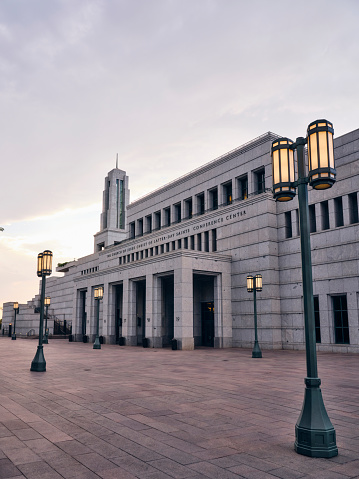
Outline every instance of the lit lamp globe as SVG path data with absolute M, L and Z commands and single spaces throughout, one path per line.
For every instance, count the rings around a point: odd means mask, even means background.
M 316 120 L 309 125 L 307 131 L 309 170 L 309 184 L 315 189 L 326 189 L 331 187 L 336 181 L 336 172 L 334 164 L 334 158 L 333 135 L 334 133 L 333 124 L 326 120 Z
M 293 141 L 287 138 L 280 138 L 272 142 L 271 157 L 272 155 L 273 181 L 273 197 L 278 201 L 284 202 L 292 200 L 296 194 L 296 189 L 293 184 L 295 180 L 294 159 L 294 153 L 291 147 Z

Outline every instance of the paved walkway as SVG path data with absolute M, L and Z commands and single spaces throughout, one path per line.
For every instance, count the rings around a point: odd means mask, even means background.
M 359 478 L 359 355 L 320 354 L 318 360 L 324 400 L 329 415 L 336 430 L 339 455 L 331 459 L 315 459 L 302 456 L 294 452 L 294 427 L 300 413 L 304 393 L 305 352 L 265 351 L 263 359 L 252 359 L 250 350 L 211 350 L 179 351 L 136 348 L 103 345 L 101 350 L 93 350 L 91 344 L 72 343 L 62 340 L 51 340 L 44 346 L 47 369 L 44 373 L 29 372 L 37 345 L 37 341 L 0 337 L 0 478 L 57 479 L 64 478 L 87 479 L 97 478 L 146 479 L 182 478 L 199 479 L 224 479 L 247 478 L 252 479 L 297 478 L 336 479 Z

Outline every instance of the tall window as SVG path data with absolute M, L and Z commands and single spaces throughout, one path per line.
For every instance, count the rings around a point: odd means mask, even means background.
M 266 170 L 262 169 L 255 172 L 255 179 L 256 193 L 259 194 L 264 192 L 265 190 L 265 171 Z
M 185 207 L 184 216 L 187 220 L 188 219 L 192 218 L 193 212 L 193 205 L 192 198 L 189 198 L 184 201 L 184 209 Z
M 239 200 L 244 200 L 248 198 L 248 179 L 247 175 L 244 176 L 238 179 L 238 188 L 239 192 L 238 197 Z
M 209 252 L 209 232 L 207 231 L 205 232 L 204 233 L 204 251 Z
M 343 210 L 342 197 L 338 197 L 334 199 L 334 203 L 335 221 L 335 225 L 336 227 L 340 227 L 344 225 Z
M 137 220 L 137 226 L 138 236 L 142 236 L 143 234 L 143 218 Z
M 170 207 L 164 208 L 165 226 L 170 226 L 171 222 L 171 214 Z
M 353 224 L 359 222 L 358 213 L 358 204 L 357 193 L 355 192 L 348 195 L 349 205 L 349 218 L 350 224 Z
M 146 216 L 146 231 L 147 233 L 151 233 L 152 231 L 152 217 L 153 216 L 150 215 Z
M 319 303 L 319 299 L 318 295 L 313 297 L 314 301 L 314 309 L 315 325 L 316 341 L 317 343 L 321 343 L 321 337 L 320 322 Z
M 174 205 L 174 221 L 177 223 L 181 222 L 181 203 L 178 203 Z
M 158 211 L 154 213 L 154 229 L 157 230 L 161 229 L 161 211 Z
M 228 205 L 232 204 L 232 181 L 229 182 L 223 185 L 223 201 L 225 205 Z
M 293 236 L 292 231 L 292 224 L 291 215 L 291 211 L 287 211 L 289 212 L 285 212 L 285 238 L 290 238 Z
M 205 202 L 204 193 L 200 193 L 202 194 L 197 195 L 197 211 L 199 215 L 201 215 L 205 213 Z
M 130 238 L 135 238 L 135 222 L 131 222 L 129 226 L 130 226 Z
M 316 232 L 316 218 L 315 205 L 313 204 L 314 205 L 309 205 L 309 217 L 310 229 L 310 233 Z
M 341 295 L 337 296 L 332 297 L 334 317 L 334 322 L 335 344 L 349 344 L 349 328 L 348 319 L 347 300 L 346 295 Z
M 211 210 L 215 210 L 218 209 L 218 188 L 215 188 L 209 191 L 209 200 L 210 208 Z
M 212 232 L 212 251 L 215 252 L 217 251 L 217 233 L 216 229 L 213 229 Z
M 329 229 L 329 212 L 328 201 L 324 201 L 320 203 L 322 220 L 322 230 L 326 230 Z

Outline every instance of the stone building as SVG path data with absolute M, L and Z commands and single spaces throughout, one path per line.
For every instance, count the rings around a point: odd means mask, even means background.
M 228 347 L 252 347 L 254 338 L 253 319 L 253 296 L 246 290 L 246 274 L 263 274 L 263 291 L 257 294 L 259 341 L 262 349 L 304 349 L 304 330 L 301 265 L 297 198 L 287 203 L 274 202 L 272 194 L 271 144 L 279 135 L 267 133 L 131 203 L 129 199 L 129 182 L 125 172 L 117 168 L 109 172 L 105 180 L 100 231 L 94 235 L 94 253 L 56 268 L 64 276 L 47 278 L 46 295 L 51 297 L 50 334 L 54 317 L 72 323 L 73 340 L 82 341 L 84 336 L 94 341 L 96 322 L 94 287 L 103 286 L 105 295 L 100 303 L 100 334 L 108 344 L 121 342 L 131 346 L 146 344 L 150 347 L 166 347 L 175 337 L 179 349 L 192 349 L 198 346 L 221 348 Z M 317 344 L 318 350 L 359 352 L 358 315 L 359 293 L 359 237 L 358 202 L 359 180 L 359 129 L 334 139 L 337 180 L 331 189 L 320 191 L 309 189 L 309 202 Z M 38 329 L 38 314 L 33 312 L 39 297 L 20 308 L 18 327 L 25 334 L 29 328 Z M 12 317 L 12 303 L 4 303 L 4 324 L 6 328 Z

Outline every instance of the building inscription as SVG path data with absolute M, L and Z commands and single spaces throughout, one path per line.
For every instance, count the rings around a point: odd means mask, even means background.
M 246 210 L 241 210 L 239 211 L 223 215 L 215 219 L 201 222 L 198 224 L 192 225 L 187 228 L 145 241 L 116 251 L 107 255 L 108 258 L 140 250 L 147 247 L 151 247 L 165 242 L 174 240 L 187 235 L 197 234 L 204 230 L 224 224 L 240 220 L 246 215 Z

